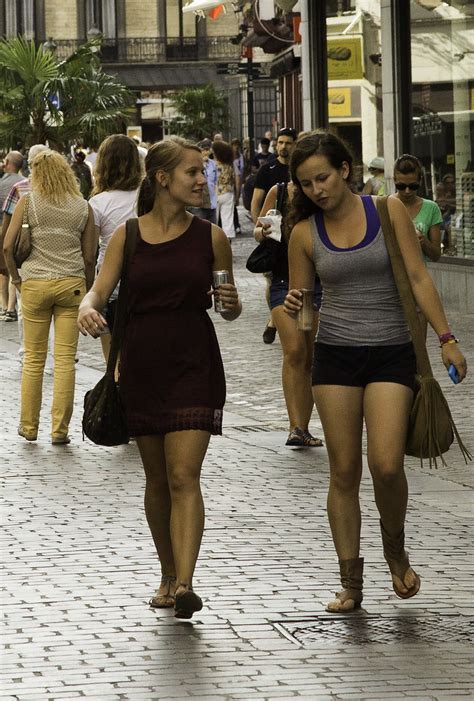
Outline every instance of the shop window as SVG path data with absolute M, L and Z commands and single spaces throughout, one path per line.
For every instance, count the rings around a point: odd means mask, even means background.
M 413 150 L 424 166 L 424 190 L 422 196 L 438 201 L 443 217 L 442 229 L 444 253 L 464 257 L 474 257 L 473 231 L 474 227 L 474 163 L 473 159 L 474 125 L 474 54 L 470 38 L 474 29 L 474 21 L 470 4 L 461 2 L 440 3 L 440 11 L 430 3 L 425 3 L 421 0 L 412 0 L 412 64 Z

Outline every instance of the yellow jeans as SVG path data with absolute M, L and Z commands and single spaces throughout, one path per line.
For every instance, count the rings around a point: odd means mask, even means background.
M 75 359 L 78 341 L 77 315 L 79 305 L 85 293 L 85 282 L 84 278 L 70 277 L 50 280 L 33 279 L 23 282 L 21 289 L 25 351 L 22 377 L 20 430 L 32 438 L 37 436 L 41 406 L 44 369 L 48 348 L 48 339 L 51 322 L 54 318 L 54 382 L 52 412 L 52 439 L 64 438 L 67 434 L 73 409 L 75 376 Z

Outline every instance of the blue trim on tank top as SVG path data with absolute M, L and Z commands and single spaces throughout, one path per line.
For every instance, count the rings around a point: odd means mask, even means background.
M 380 229 L 380 222 L 377 210 L 375 206 L 371 195 L 362 195 L 361 197 L 366 215 L 367 227 L 365 235 L 361 242 L 354 246 L 349 248 L 341 248 L 334 245 L 330 240 L 325 227 L 323 211 L 316 212 L 314 216 L 317 230 L 320 239 L 324 246 L 330 250 L 338 252 L 345 252 L 354 251 L 366 247 L 374 241 Z

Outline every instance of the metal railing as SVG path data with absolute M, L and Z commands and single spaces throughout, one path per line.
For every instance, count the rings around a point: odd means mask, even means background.
M 203 37 L 133 38 L 103 39 L 99 53 L 103 63 L 151 63 L 174 62 L 203 61 L 238 61 L 240 57 L 241 47 L 230 42 L 231 37 L 222 36 L 218 37 Z M 56 57 L 66 60 L 85 40 L 70 40 L 54 39 Z

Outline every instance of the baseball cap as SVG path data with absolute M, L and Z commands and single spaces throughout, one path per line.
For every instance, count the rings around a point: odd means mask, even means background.
M 28 155 L 28 162 L 30 165 L 32 161 L 35 157 L 37 155 L 41 152 L 49 149 L 46 145 L 42 144 L 34 144 L 29 148 Z
M 374 157 L 370 162 L 368 166 L 369 170 L 370 169 L 384 170 L 384 158 L 382 157 Z
M 295 140 L 297 139 L 297 133 L 295 129 L 287 127 L 284 127 L 279 130 L 277 134 L 277 137 L 282 136 L 287 136 Z

